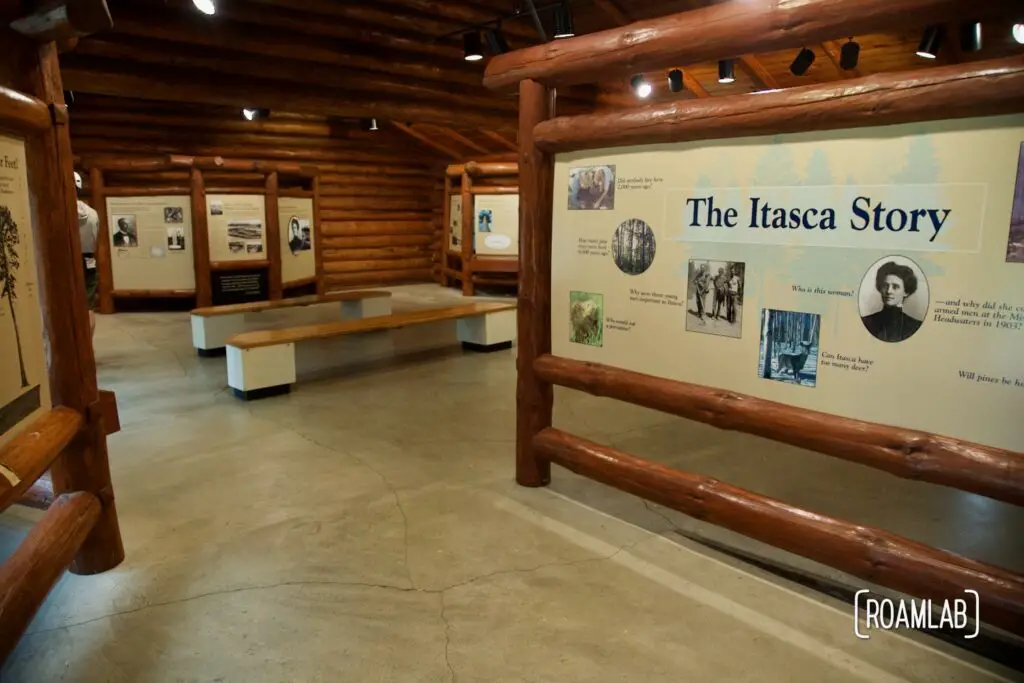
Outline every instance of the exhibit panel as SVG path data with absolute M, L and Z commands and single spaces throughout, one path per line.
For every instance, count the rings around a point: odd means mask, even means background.
M 1024 429 L 1018 417 L 1024 394 L 1024 269 L 1013 245 L 1024 180 L 1024 116 L 1015 115 L 857 129 L 562 153 L 556 157 L 553 214 L 551 332 L 554 355 L 742 393 L 814 411 L 935 433 L 1017 451 L 1024 449 Z
M 195 283 L 191 199 L 186 195 L 168 195 L 137 197 L 107 197 L 106 202 L 106 214 L 109 228 L 112 278 L 114 292 L 129 290 L 154 292 L 167 291 L 194 291 Z
M 281 266 L 282 281 L 285 285 L 300 280 L 308 280 L 316 277 L 314 203 L 312 198 L 280 196 L 278 200 L 278 207 L 281 247 Z
M 475 195 L 474 200 L 474 231 L 475 241 L 474 248 L 477 254 L 489 256 L 505 256 L 514 257 L 518 255 L 519 207 L 519 195 Z
M 268 258 L 266 248 L 266 205 L 265 196 L 260 194 L 208 194 L 206 198 L 209 245 L 209 258 L 211 263 L 238 261 L 264 261 Z
M 449 249 L 457 252 L 461 252 L 462 233 L 462 197 L 459 193 L 449 196 Z
M 32 224 L 33 220 L 26 168 L 26 154 L 24 140 L 0 134 L 0 445 L 7 443 L 32 421 L 50 408 L 50 392 L 44 348 L 43 328 Z

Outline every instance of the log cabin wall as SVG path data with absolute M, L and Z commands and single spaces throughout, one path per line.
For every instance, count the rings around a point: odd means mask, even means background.
M 328 289 L 431 281 L 439 245 L 437 208 L 440 204 L 436 168 L 444 166 L 438 152 L 380 121 L 380 130 L 368 131 L 365 121 L 271 112 L 267 120 L 245 121 L 236 108 L 168 104 L 99 96 L 78 95 L 70 108 L 72 145 L 80 166 L 100 159 L 162 156 L 170 153 L 293 162 L 315 166 L 320 170 L 320 234 Z M 207 181 L 212 187 L 219 183 L 215 173 Z M 230 179 L 233 186 L 245 181 L 244 176 Z

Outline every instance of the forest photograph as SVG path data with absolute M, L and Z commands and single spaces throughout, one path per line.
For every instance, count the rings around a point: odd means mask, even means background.
M 618 226 L 613 236 L 612 243 L 612 255 L 615 263 L 621 272 L 631 275 L 641 274 L 650 268 L 655 257 L 656 245 L 654 233 L 650 226 L 640 219 L 629 219 Z
M 759 363 L 759 377 L 811 387 L 816 386 L 820 324 L 820 314 L 762 309 Z

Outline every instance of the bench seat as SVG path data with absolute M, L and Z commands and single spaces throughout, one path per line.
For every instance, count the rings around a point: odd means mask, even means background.
M 285 393 L 296 380 L 296 347 L 301 343 L 369 333 L 382 332 L 444 321 L 455 321 L 458 339 L 465 349 L 488 352 L 511 348 L 516 333 L 516 304 L 501 302 L 473 302 L 439 308 L 410 311 L 368 318 L 316 324 L 269 330 L 256 330 L 234 335 L 227 340 L 228 383 L 235 396 L 247 400 Z

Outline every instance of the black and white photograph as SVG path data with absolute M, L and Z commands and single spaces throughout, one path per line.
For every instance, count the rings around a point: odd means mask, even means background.
M 292 255 L 311 250 L 311 234 L 309 221 L 294 216 L 289 219 L 288 226 L 288 244 Z
M 686 330 L 736 338 L 742 337 L 742 312 L 745 277 L 745 263 L 737 262 L 691 259 L 688 266 L 688 276 Z
M 246 253 L 263 253 L 263 243 L 252 243 L 246 245 Z
M 114 230 L 112 237 L 114 247 L 133 248 L 138 246 L 136 215 L 114 215 L 112 219 Z
M 1013 200 L 1011 212 L 1006 261 L 1016 263 L 1024 263 L 1024 141 L 1020 147 Z
M 820 314 L 762 308 L 759 362 L 758 373 L 763 378 L 810 387 L 816 387 L 819 348 Z
M 614 164 L 599 166 L 575 168 L 570 170 L 568 193 L 568 209 L 573 210 L 609 210 L 614 209 L 616 176 Z
M 223 202 L 219 201 L 211 201 L 209 205 L 210 211 L 211 216 L 218 216 L 223 215 L 224 211 Z
M 227 232 L 229 238 L 246 240 L 261 239 L 263 234 L 263 226 L 261 221 L 257 220 L 249 221 L 232 221 L 228 223 Z
M 655 235 L 651 227 L 641 219 L 629 219 L 618 226 L 614 233 L 612 240 L 612 256 L 617 267 L 625 274 L 636 275 L 643 273 L 650 268 L 654 260 L 656 249 Z
M 239 241 L 229 241 L 228 246 L 231 253 L 240 253 L 244 251 L 246 246 L 243 242 Z
M 185 233 L 184 228 L 178 227 L 169 227 L 166 229 L 167 237 L 167 249 L 170 251 L 183 251 L 185 248 Z
M 603 346 L 603 294 L 578 291 L 570 291 L 570 341 L 574 343 L 599 347 Z
M 180 224 L 183 223 L 183 211 L 182 207 L 164 207 L 164 223 Z
M 926 317 L 929 305 L 929 290 L 927 281 L 920 267 L 912 260 L 903 256 L 887 256 L 872 264 L 862 280 L 858 294 L 859 311 L 864 328 L 878 340 L 892 343 L 905 341 L 917 333 Z

